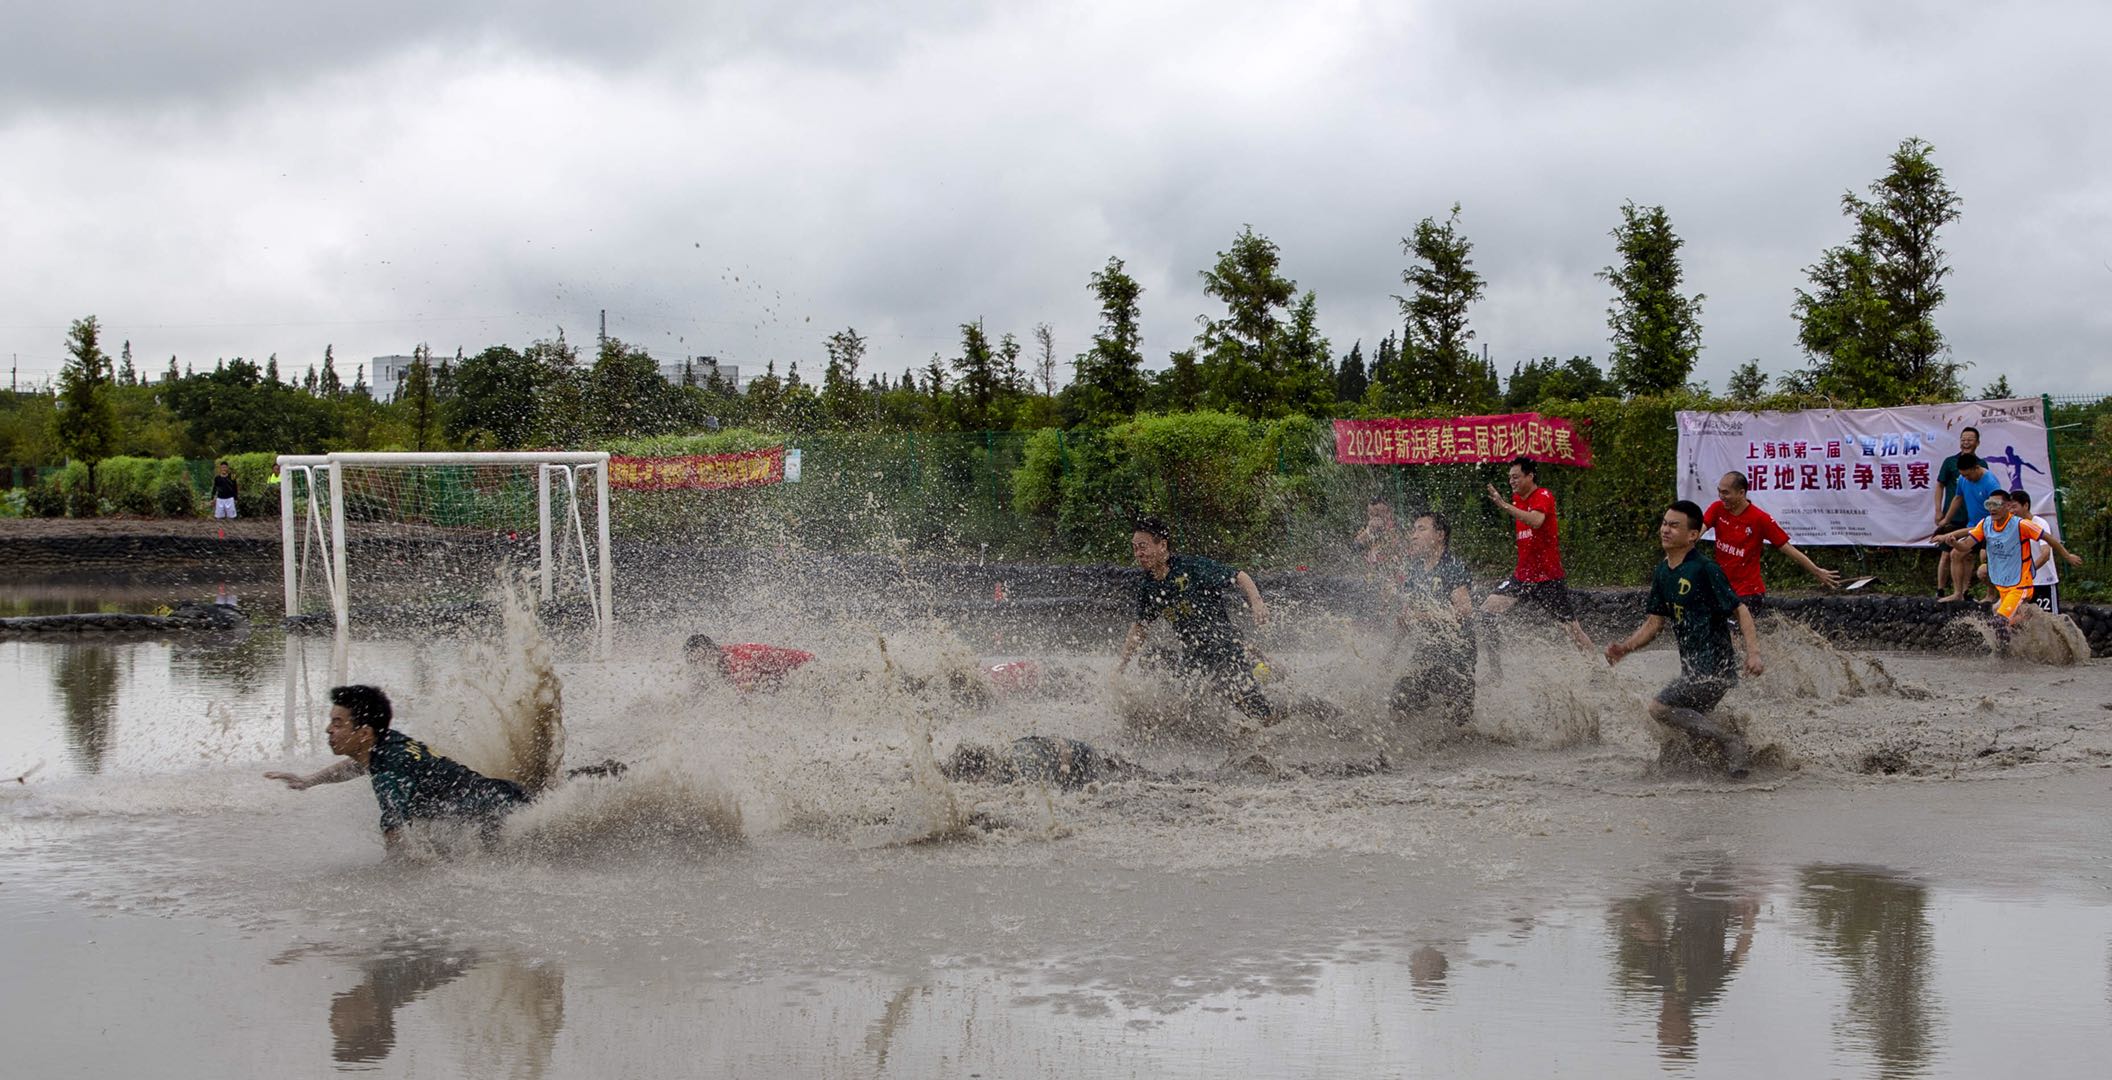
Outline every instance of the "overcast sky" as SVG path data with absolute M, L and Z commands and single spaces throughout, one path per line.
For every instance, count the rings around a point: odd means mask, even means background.
M 1705 293 L 1702 377 L 1717 387 L 1749 357 L 1775 373 L 1801 364 L 1789 307 L 1805 266 L 1849 233 L 1838 200 L 1876 180 L 1901 138 L 1928 138 L 1965 212 L 1944 237 L 1955 271 L 1939 320 L 1974 389 L 2004 373 L 2019 392 L 2112 392 L 2112 127 L 2104 118 L 2112 7 L 2099 2 L 1472 2 L 922 3 L 762 3 L 386 0 L 324 9 L 259 0 L 203 0 L 191 5 L 83 0 L 11 9 L 0 54 L 0 358 L 17 354 L 25 378 L 54 374 L 72 318 L 99 315 L 111 354 L 128 338 L 145 368 L 274 353 L 295 374 L 334 344 L 341 364 L 428 343 L 440 354 L 555 335 L 591 344 L 602 307 L 612 333 L 667 358 L 709 353 L 753 371 L 772 356 L 818 378 L 825 334 L 849 324 L 873 339 L 868 364 L 895 373 L 957 349 L 959 323 L 981 317 L 993 334 L 1052 323 L 1065 361 L 1085 346 L 1097 321 L 1086 278 L 1114 254 L 1141 280 L 1148 364 L 1190 344 L 1207 302 L 1197 276 L 1247 223 L 1280 245 L 1285 274 L 1318 293 L 1321 323 L 1339 353 L 1397 327 L 1403 235 L 1457 201 L 1489 294 L 1470 318 L 1502 370 L 1537 355 L 1605 354 L 1609 235 L 1623 200 L 1664 205 L 1682 238 L 1689 289 Z

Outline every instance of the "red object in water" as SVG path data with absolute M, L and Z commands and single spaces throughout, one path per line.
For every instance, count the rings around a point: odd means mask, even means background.
M 1309 572 L 1309 565 L 1301 564 L 1295 568 L 1300 572 Z
M 1007 599 L 1003 582 L 1001 580 L 995 583 L 993 600 L 997 602 L 1003 602 Z
M 1040 684 L 1040 666 L 1032 660 L 1020 660 L 992 665 L 987 673 L 992 683 L 1002 692 L 1015 693 L 1033 689 Z
M 789 671 L 815 659 L 815 654 L 803 650 L 758 643 L 738 643 L 722 646 L 719 665 L 722 674 L 743 691 L 773 688 Z

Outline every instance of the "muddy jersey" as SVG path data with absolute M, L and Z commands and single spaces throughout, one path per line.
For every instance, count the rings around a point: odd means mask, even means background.
M 1452 594 L 1459 587 L 1471 588 L 1471 577 L 1463 562 L 1448 553 L 1431 566 L 1426 566 L 1418 559 L 1411 560 L 1401 580 L 1404 604 L 1410 617 L 1428 634 L 1432 648 L 1448 656 L 1459 654 L 1471 657 L 1474 647 L 1472 624 L 1459 619 L 1452 606 Z
M 1172 555 L 1165 579 L 1156 579 L 1146 570 L 1139 584 L 1135 616 L 1137 622 L 1146 623 L 1163 618 L 1170 622 L 1185 651 L 1221 652 L 1237 645 L 1238 637 L 1227 611 L 1225 591 L 1236 579 L 1238 570 L 1210 559 L 1189 555 Z
M 737 643 L 722 646 L 719 664 L 722 674 L 743 691 L 777 683 L 790 671 L 816 658 L 815 654 L 803 650 L 757 643 Z
M 1522 583 L 1557 580 L 1565 577 L 1559 552 L 1556 504 L 1551 492 L 1540 486 L 1516 504 L 1520 510 L 1541 512 L 1544 516 L 1542 523 L 1536 527 L 1513 517 L 1514 533 L 1517 548 L 1517 563 L 1512 578 Z
M 1737 670 L 1730 625 L 1741 602 L 1722 568 L 1714 561 L 1691 550 L 1677 567 L 1661 560 L 1654 572 L 1647 614 L 1664 617 L 1672 626 L 1684 674 L 1715 679 L 1736 679 Z
M 1772 517 L 1757 506 L 1749 503 L 1743 511 L 1732 515 L 1720 500 L 1711 504 L 1704 515 L 1705 525 L 1715 530 L 1714 556 L 1739 596 L 1756 596 L 1765 592 L 1762 570 L 1761 550 L 1765 544 L 1780 548 L 1790 543 L 1789 538 Z
M 385 831 L 395 830 L 413 820 L 497 818 L 529 801 L 526 792 L 513 782 L 487 777 L 392 729 L 382 733 L 365 765 L 380 807 L 380 826 Z
M 1971 527 L 1970 536 L 1986 545 L 1989 580 L 1993 585 L 2004 588 L 2028 587 L 2034 584 L 2030 542 L 2039 540 L 2043 534 L 2041 529 L 2030 521 L 2012 515 L 2006 524 L 1999 524 L 1992 515 Z

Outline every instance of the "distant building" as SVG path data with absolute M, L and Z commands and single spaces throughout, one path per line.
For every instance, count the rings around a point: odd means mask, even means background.
M 376 356 L 370 360 L 367 381 L 370 394 L 377 402 L 391 402 L 407 375 L 416 358 L 410 355 Z
M 662 377 L 672 385 L 679 386 L 684 384 L 686 370 L 692 372 L 695 384 L 700 387 L 707 385 L 714 373 L 728 388 L 738 388 L 739 382 L 737 365 L 719 363 L 714 356 L 688 357 L 678 362 L 659 361 L 658 366 Z

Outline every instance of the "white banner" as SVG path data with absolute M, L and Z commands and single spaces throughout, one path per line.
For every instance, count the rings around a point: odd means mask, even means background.
M 1750 500 L 1773 516 L 1797 545 L 1915 546 L 1928 538 L 1936 522 L 1938 479 L 1944 459 L 1959 452 L 1959 433 L 1969 425 L 1980 432 L 1979 455 L 2004 489 L 2024 488 L 2032 495 L 2034 512 L 2045 519 L 2058 537 L 2046 426 L 2041 399 L 2031 398 L 1881 409 L 1780 412 L 1679 412 L 1678 494 L 1705 507 L 1717 498 L 1717 481 L 1729 471 L 1747 475 Z

